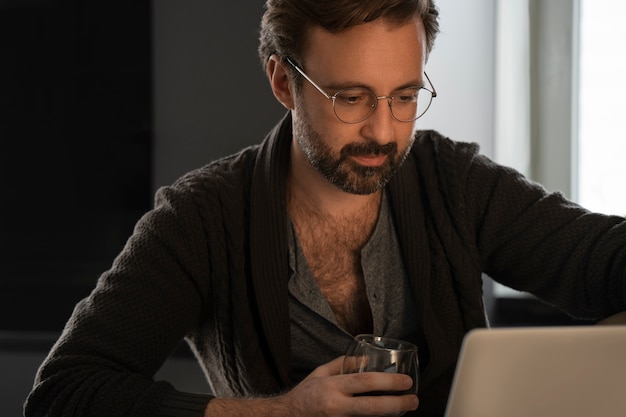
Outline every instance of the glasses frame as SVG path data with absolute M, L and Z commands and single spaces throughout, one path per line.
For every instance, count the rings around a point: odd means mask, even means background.
M 424 115 L 430 107 L 434 98 L 437 97 L 437 92 L 426 72 L 424 72 L 424 75 L 429 84 L 431 89 L 427 88 L 424 86 L 414 86 L 419 90 L 425 90 L 432 95 L 427 107 L 417 116 L 413 119 L 409 120 L 402 120 L 397 118 L 393 111 L 392 104 L 396 96 L 390 95 L 377 96 L 373 91 L 365 87 L 358 87 L 369 91 L 376 100 L 373 105 L 371 111 L 363 118 L 357 121 L 349 122 L 342 119 L 337 115 L 335 104 L 336 98 L 343 92 L 353 88 L 343 89 L 337 92 L 333 95 L 330 95 L 315 82 L 289 57 L 285 57 L 286 61 L 317 90 L 326 98 L 332 102 L 333 110 L 336 117 L 342 122 L 348 124 L 356 124 L 362 122 L 370 117 L 375 111 L 380 100 L 387 99 L 391 114 L 394 119 L 400 122 L 407 123 L 414 122 Z

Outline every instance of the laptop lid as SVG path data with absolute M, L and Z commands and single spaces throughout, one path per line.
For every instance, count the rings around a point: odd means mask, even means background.
M 573 326 L 560 327 L 477 329 L 468 333 L 462 346 L 445 415 L 451 417 L 626 417 L 626 326 Z

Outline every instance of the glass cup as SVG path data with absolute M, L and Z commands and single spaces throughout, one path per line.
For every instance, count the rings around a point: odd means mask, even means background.
M 408 374 L 413 380 L 413 385 L 409 390 L 403 391 L 377 392 L 365 393 L 359 395 L 388 395 L 417 394 L 419 370 L 419 362 L 417 352 L 417 347 L 413 344 L 405 341 L 368 334 L 361 334 L 356 336 L 346 352 L 343 364 L 342 373 L 379 372 L 390 372 Z M 388 414 L 392 416 L 401 416 L 403 413 Z

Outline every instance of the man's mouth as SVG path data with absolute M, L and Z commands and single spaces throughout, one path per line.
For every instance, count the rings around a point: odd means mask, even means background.
M 352 159 L 358 163 L 363 166 L 370 167 L 375 167 L 382 166 L 385 162 L 388 157 L 387 155 L 380 154 L 378 155 L 371 155 L 351 156 Z

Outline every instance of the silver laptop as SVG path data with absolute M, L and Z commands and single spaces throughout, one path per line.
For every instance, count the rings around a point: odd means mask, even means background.
M 555 327 L 480 329 L 469 332 L 463 343 L 446 411 L 445 417 L 626 417 L 626 326 L 574 326 L 570 327 Z

